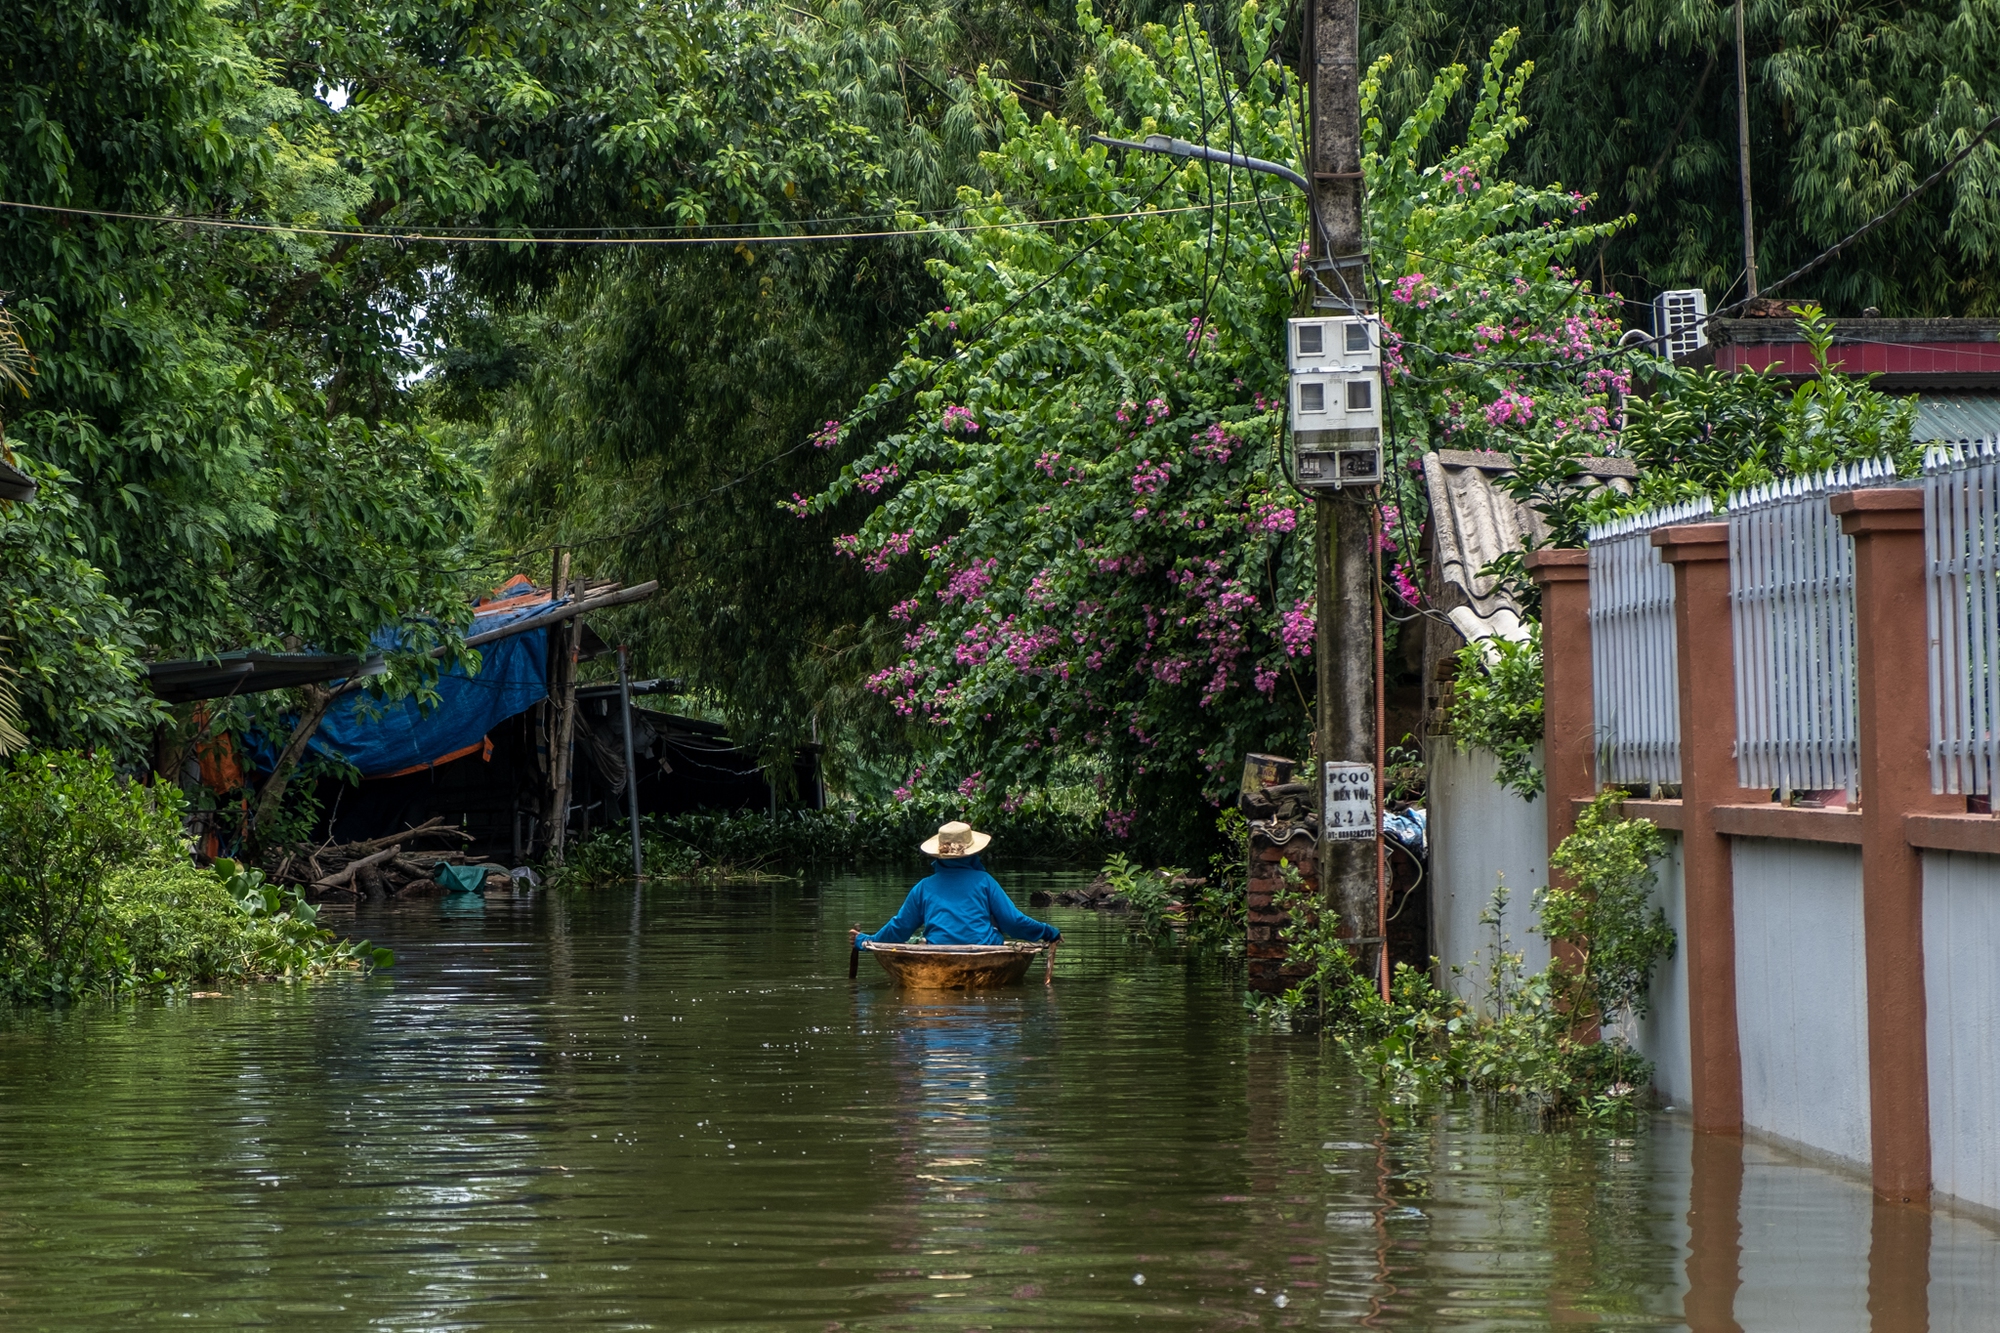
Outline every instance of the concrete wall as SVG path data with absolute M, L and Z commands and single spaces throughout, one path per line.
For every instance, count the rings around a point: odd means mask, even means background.
M 1733 841 L 1734 921 L 1745 1127 L 1867 1169 L 1871 1156 L 1861 857 L 1856 846 L 1739 837 Z
M 1924 928 L 1929 1098 L 1934 1190 L 1986 1209 L 2000 1210 L 2000 916 L 2000 858 L 1966 853 L 1929 852 L 1924 855 Z
M 1445 969 L 1441 980 L 1469 998 L 1481 1000 L 1494 945 L 1494 928 L 1478 922 L 1503 880 L 1510 894 L 1500 927 L 1508 950 L 1523 953 L 1525 971 L 1537 971 L 1549 961 L 1548 942 L 1535 932 L 1534 896 L 1547 882 L 1547 823 L 1545 799 L 1524 800 L 1497 783 L 1498 759 L 1478 747 L 1462 755 L 1448 736 L 1432 739 L 1427 801 L 1431 849 L 1430 874 L 1433 950 Z M 1453 978 L 1450 968 L 1465 964 L 1461 976 Z
M 1656 968 L 1649 993 L 1650 1007 L 1646 1017 L 1621 1023 L 1615 1031 L 1654 1063 L 1654 1088 L 1668 1104 L 1685 1108 L 1689 1103 L 1692 1091 L 1687 973 L 1685 891 L 1681 837 L 1667 831 L 1668 854 L 1655 865 L 1657 879 L 1653 896 L 1675 933 L 1676 945 L 1672 958 Z

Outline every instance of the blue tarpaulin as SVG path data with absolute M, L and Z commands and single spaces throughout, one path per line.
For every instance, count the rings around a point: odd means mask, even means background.
M 469 678 L 461 668 L 441 675 L 437 681 L 438 705 L 424 712 L 413 697 L 383 706 L 357 693 L 340 699 L 323 720 L 309 748 L 348 761 L 365 777 L 383 776 L 429 765 L 478 747 L 493 727 L 523 712 L 546 697 L 547 629 L 537 629 L 484 645 L 479 675 Z M 474 633 L 486 629 L 475 620 Z M 368 716 L 381 707 L 381 716 Z
M 363 777 L 381 777 L 417 769 L 476 752 L 493 728 L 547 698 L 546 662 L 548 631 L 542 627 L 485 644 L 480 649 L 481 665 L 476 677 L 459 668 L 441 674 L 436 684 L 438 703 L 424 710 L 413 697 L 384 705 L 359 693 L 340 697 L 331 708 L 308 745 L 310 750 L 351 763 Z M 503 599 L 476 612 L 467 637 L 498 631 L 563 604 L 517 580 L 500 591 Z M 266 769 L 275 761 L 277 749 L 266 736 L 250 736 L 248 747 Z M 375 637 L 378 649 L 394 648 L 396 630 L 386 629 Z

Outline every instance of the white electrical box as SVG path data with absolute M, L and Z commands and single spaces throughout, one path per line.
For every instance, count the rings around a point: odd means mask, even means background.
M 1291 378 L 1290 420 L 1293 433 L 1335 429 L 1381 428 L 1381 384 L 1379 372 L 1372 370 L 1349 372 L 1330 371 L 1300 373 Z
M 1708 313 L 1705 292 L 1699 288 L 1661 292 L 1654 300 L 1654 331 L 1657 353 L 1669 359 L 1689 355 L 1707 344 L 1705 322 Z
M 1298 373 L 1291 378 L 1291 421 L 1294 481 L 1301 487 L 1336 489 L 1352 485 L 1379 485 L 1382 471 L 1381 380 L 1378 371 L 1331 371 Z
M 1336 490 L 1351 486 L 1376 487 L 1382 482 L 1382 449 L 1378 438 L 1372 441 L 1326 442 L 1307 442 L 1295 437 L 1293 443 L 1293 475 L 1299 488 Z
M 1378 316 L 1328 315 L 1289 320 L 1288 363 L 1294 373 L 1322 370 L 1341 370 L 1378 369 L 1380 364 L 1381 324 Z

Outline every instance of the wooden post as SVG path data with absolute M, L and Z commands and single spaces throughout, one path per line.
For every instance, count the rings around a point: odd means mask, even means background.
M 1963 810 L 1958 799 L 1933 795 L 1930 782 L 1928 698 L 1920 665 L 1927 638 L 1923 490 L 1914 486 L 1850 491 L 1830 496 L 1830 507 L 1854 541 L 1859 757 L 1858 788 L 1861 801 L 1864 945 L 1866 968 L 1872 1180 L 1878 1200 L 1927 1207 L 1932 1188 L 1923 907 L 1923 854 L 1904 839 L 1906 814 Z
M 548 854 L 551 864 L 560 868 L 565 854 L 568 809 L 571 799 L 576 680 L 576 657 L 582 618 L 574 617 L 556 626 L 551 635 L 552 654 L 550 690 L 554 705 L 550 731 L 549 806 L 545 820 Z M 572 591 L 569 552 L 559 551 L 555 554 L 553 597 L 559 603 Z
M 638 780 L 634 754 L 632 709 L 626 645 L 620 644 L 617 651 L 622 719 L 622 733 L 626 778 L 628 816 L 635 878 L 643 878 L 643 857 L 637 786 Z

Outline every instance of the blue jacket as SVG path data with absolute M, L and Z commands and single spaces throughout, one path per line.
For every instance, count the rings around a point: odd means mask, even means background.
M 922 926 L 928 942 L 940 944 L 1000 944 L 1004 935 L 1035 941 L 1059 939 L 1061 932 L 1020 912 L 976 856 L 933 862 L 933 873 L 915 885 L 894 917 L 878 931 L 856 937 L 857 948 L 862 942 L 903 943 Z

